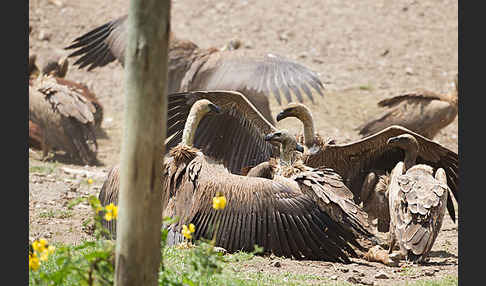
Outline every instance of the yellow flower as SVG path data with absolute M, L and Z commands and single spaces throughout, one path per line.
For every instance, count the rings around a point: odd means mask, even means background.
M 221 209 L 221 210 L 225 208 L 226 204 L 226 198 L 223 196 L 217 196 L 213 198 L 213 208 L 217 210 Z
M 189 231 L 192 233 L 196 232 L 195 231 L 195 225 L 191 223 L 189 226 Z
M 40 253 L 40 261 L 47 261 L 49 254 L 48 250 L 46 248 L 44 251 Z
M 50 254 L 54 253 L 55 249 L 55 247 L 51 245 L 49 246 L 48 246 L 47 250 L 49 254 Z
M 94 183 L 93 182 L 93 181 L 90 177 L 88 180 L 87 178 L 87 183 L 90 184 Z
M 42 253 L 45 249 L 47 245 L 47 241 L 45 239 L 41 238 L 41 239 L 34 241 L 32 245 L 34 250 L 40 253 Z
M 102 208 L 104 207 L 98 206 L 97 206 L 95 210 L 96 211 L 96 215 L 97 214 L 104 209 Z
M 116 206 L 112 203 L 111 203 L 105 207 L 106 212 L 105 215 L 105 220 L 109 221 L 117 218 L 117 206 Z
M 36 253 L 32 253 L 34 254 L 29 255 L 29 270 L 33 270 L 35 271 L 39 268 L 40 264 L 39 258 L 38 258 Z
M 195 228 L 194 224 L 191 223 L 188 228 L 186 225 L 181 226 L 183 227 L 182 233 L 187 239 L 191 239 L 192 237 L 192 235 L 191 234 L 195 232 Z

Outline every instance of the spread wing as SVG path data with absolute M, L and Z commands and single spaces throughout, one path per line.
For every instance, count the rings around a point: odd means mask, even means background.
M 392 125 L 400 125 L 413 130 L 430 138 L 434 137 L 436 125 L 441 125 L 441 121 L 447 121 L 447 115 L 450 113 L 445 110 L 451 110 L 451 104 L 443 99 L 444 95 L 424 90 L 419 92 L 405 94 L 385 99 L 378 102 L 378 106 L 391 108 L 378 117 L 359 126 L 354 130 L 359 130 L 359 134 L 363 136 L 368 136 L 383 129 Z
M 76 49 L 75 51 L 68 55 L 68 57 L 74 57 L 82 55 L 73 65 L 79 65 L 80 69 L 88 66 L 88 70 L 104 66 L 116 60 L 120 61 L 123 66 L 124 62 L 124 56 L 126 44 L 126 35 L 128 14 L 98 27 L 75 39 L 71 45 L 64 49 Z
M 302 192 L 312 198 L 322 210 L 329 214 L 334 220 L 342 224 L 344 227 L 356 232 L 360 236 L 372 237 L 368 221 L 368 215 L 357 205 L 353 202 L 353 195 L 343 182 L 341 177 L 334 170 L 327 168 L 323 168 L 310 171 L 304 171 L 290 178 L 298 182 Z
M 241 176 L 230 174 L 222 169 L 217 170 L 200 157 L 193 160 L 188 166 L 180 187 L 176 193 L 172 216 L 180 217 L 179 223 L 171 226 L 179 231 L 182 224 L 194 223 L 196 230 L 193 235 L 194 239 L 206 238 L 211 239 L 215 236 L 216 245 L 224 248 L 230 252 L 242 250 L 247 251 L 253 251 L 255 243 L 263 248 L 266 253 L 273 253 L 279 256 L 292 257 L 299 259 L 318 259 L 332 261 L 349 262 L 348 255 L 356 255 L 351 245 L 359 246 L 353 233 L 344 229 L 326 213 L 322 211 L 310 197 L 283 184 L 267 179 Z M 218 194 L 224 195 L 227 201 L 226 208 L 217 211 L 212 208 L 212 198 Z M 178 199 L 184 202 L 179 206 Z
M 444 168 L 447 178 L 447 183 L 456 201 L 459 201 L 458 193 L 459 181 L 459 159 L 458 154 L 450 150 L 436 142 L 400 126 L 391 126 L 377 133 L 354 142 L 343 144 L 332 144 L 328 145 L 314 153 L 305 155 L 305 163 L 309 166 L 314 167 L 318 167 L 322 166 L 332 168 L 342 176 L 345 183 L 354 194 L 356 202 L 360 202 L 360 192 L 363 181 L 365 177 L 370 171 L 379 170 L 390 172 L 398 162 L 404 160 L 404 152 L 400 148 L 390 146 L 386 142 L 389 138 L 407 133 L 412 135 L 418 140 L 419 146 L 419 152 L 417 160 L 417 164 L 427 164 L 435 169 Z M 455 221 L 455 211 L 451 196 L 448 196 L 447 206 L 450 217 Z
M 378 106 L 383 107 L 392 107 L 397 105 L 402 102 L 409 101 L 411 102 L 423 100 L 441 100 L 442 96 L 433 92 L 425 90 L 422 90 L 417 92 L 404 94 L 384 99 L 378 102 Z
M 207 99 L 222 109 L 222 114 L 207 114 L 200 122 L 194 137 L 194 147 L 199 148 L 205 155 L 223 163 L 232 173 L 240 174 L 242 168 L 259 164 L 278 154 L 278 148 L 263 140 L 265 134 L 276 131 L 275 127 L 265 119 L 257 109 L 248 101 L 244 95 L 238 92 L 226 91 L 195 91 L 189 92 L 169 94 L 168 105 L 168 113 L 166 150 L 169 150 L 181 142 L 184 126 L 191 107 L 194 102 L 201 99 Z
M 214 53 L 209 55 L 205 63 L 198 70 L 190 82 L 186 83 L 188 90 L 196 90 L 200 89 L 209 90 L 236 90 L 253 97 L 268 97 L 271 93 L 280 105 L 283 97 L 289 102 L 293 101 L 292 94 L 299 102 L 303 102 L 306 95 L 313 103 L 314 101 L 313 94 L 317 93 L 322 96 L 324 87 L 317 74 L 306 67 L 302 65 L 277 55 L 267 53 L 263 53 L 253 50 L 236 50 Z

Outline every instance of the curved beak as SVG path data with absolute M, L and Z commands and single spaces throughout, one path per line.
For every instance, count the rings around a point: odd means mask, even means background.
M 392 144 L 398 142 L 399 140 L 399 138 L 397 137 L 391 137 L 393 138 L 389 138 L 386 143 L 388 144 Z
M 303 153 L 304 152 L 304 148 L 301 144 L 297 143 L 296 148 L 296 150 Z
M 268 133 L 270 134 L 266 134 L 264 137 L 264 141 L 272 141 L 273 137 L 274 139 L 275 133 Z
M 218 114 L 222 113 L 222 109 L 218 106 L 212 103 L 211 104 L 210 102 L 209 107 L 212 112 L 214 112 Z
M 290 114 L 290 109 L 285 109 L 283 110 L 278 114 L 276 118 L 277 122 L 278 122 L 283 119 L 289 116 Z

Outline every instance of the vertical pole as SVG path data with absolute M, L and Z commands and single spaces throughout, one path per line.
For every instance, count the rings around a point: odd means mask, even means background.
M 137 285 L 158 285 L 158 274 L 161 258 L 161 233 L 163 204 L 165 193 L 161 184 L 162 164 L 167 116 L 167 77 L 168 45 L 170 29 L 170 0 L 131 0 L 129 9 L 125 63 L 125 95 L 123 135 L 121 153 L 119 212 L 117 227 L 115 285 L 121 286 Z

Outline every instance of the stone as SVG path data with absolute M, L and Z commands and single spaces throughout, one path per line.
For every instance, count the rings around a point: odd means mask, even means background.
M 373 277 L 376 279 L 387 279 L 389 278 L 387 274 L 383 272 L 379 272 Z

